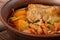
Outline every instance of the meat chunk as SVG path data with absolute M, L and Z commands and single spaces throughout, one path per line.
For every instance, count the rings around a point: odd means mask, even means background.
M 27 17 L 30 22 L 34 22 L 42 18 L 42 13 L 46 13 L 45 12 L 43 8 L 47 8 L 42 5 L 38 4 L 31 4 L 28 6 Z
M 56 6 L 49 6 L 38 4 L 32 4 L 28 5 L 27 18 L 30 22 L 34 22 L 38 20 L 43 19 L 45 21 L 50 21 L 52 17 L 55 17 L 59 12 L 60 8 Z
M 52 19 L 56 17 L 56 19 L 58 15 L 57 15 L 59 12 L 60 11 L 59 7 L 55 6 L 51 6 L 45 10 L 46 12 L 43 16 L 43 20 L 49 22 L 47 21 L 54 20 Z

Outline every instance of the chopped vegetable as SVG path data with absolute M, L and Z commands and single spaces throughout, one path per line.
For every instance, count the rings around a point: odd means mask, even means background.
M 29 25 L 30 24 L 27 24 L 23 27 L 27 28 Z
M 39 25 L 37 23 L 33 23 L 37 26 Z
M 9 19 L 13 22 L 18 20 L 20 19 L 16 17 L 12 17 Z
M 18 20 L 17 24 L 16 22 L 16 27 L 17 29 L 22 31 L 26 29 L 27 26 L 28 28 L 28 23 L 26 21 L 22 20 Z
M 48 33 L 51 33 L 53 31 L 49 30 L 48 29 Z
M 48 24 L 48 26 L 55 26 L 52 24 Z
M 47 25 L 49 26 L 54 26 L 54 22 L 52 22 Z

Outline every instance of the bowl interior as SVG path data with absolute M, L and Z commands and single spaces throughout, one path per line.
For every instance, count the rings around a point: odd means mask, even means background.
M 1 18 L 3 22 L 9 29 L 14 31 L 17 32 L 18 31 L 18 33 L 22 33 L 20 32 L 19 31 L 14 28 L 11 28 L 13 27 L 9 25 L 8 22 L 8 18 L 11 16 L 13 8 L 15 10 L 21 8 L 27 7 L 28 4 L 39 4 L 50 5 L 54 5 L 52 4 L 48 3 L 50 4 L 39 1 L 29 1 L 31 0 L 27 1 L 19 0 L 15 0 L 13 1 L 9 1 L 2 9 L 1 14 Z M 41 35 L 42 37 L 45 36 L 43 37 L 48 36 L 53 36 L 51 35 Z M 37 35 L 30 35 L 32 36 L 39 36 Z M 31 34 L 27 34 L 29 35 Z M 55 36 L 56 36 L 56 35 L 55 34 Z

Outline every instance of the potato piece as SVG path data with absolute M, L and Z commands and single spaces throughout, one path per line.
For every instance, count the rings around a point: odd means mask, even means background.
M 23 8 L 22 10 L 20 9 L 16 11 L 15 11 L 13 15 L 13 16 L 18 17 L 22 15 L 25 15 L 26 13 L 26 12 Z
M 27 24 L 28 24 L 26 21 L 22 20 L 18 20 L 15 25 L 16 25 L 16 29 L 20 30 L 21 31 L 25 30 L 28 26 Z

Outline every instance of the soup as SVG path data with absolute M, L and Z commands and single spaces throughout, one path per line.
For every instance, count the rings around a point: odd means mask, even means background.
M 55 34 L 60 34 L 60 8 L 57 6 L 50 6 L 39 4 L 29 4 L 27 8 L 21 9 L 19 9 L 13 12 L 13 14 L 9 19 L 10 23 L 13 24 L 14 27 L 21 32 L 32 34 L 37 35 L 42 35 Z

